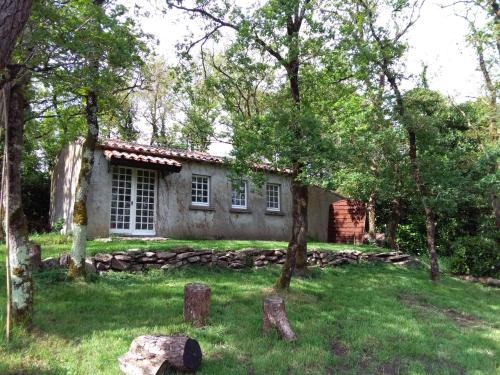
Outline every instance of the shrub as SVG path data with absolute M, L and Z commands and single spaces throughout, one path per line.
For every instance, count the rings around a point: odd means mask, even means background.
M 494 240 L 488 238 L 476 236 L 459 237 L 452 245 L 452 249 L 453 253 L 450 266 L 452 272 L 458 274 L 464 274 L 478 276 L 485 276 L 500 277 L 500 251 L 497 244 Z
M 416 225 L 408 224 L 399 225 L 396 240 L 399 250 L 408 253 L 416 255 L 420 255 L 425 254 L 427 250 L 426 246 L 425 237 Z
M 54 232 L 58 233 L 63 229 L 65 222 L 66 221 L 62 218 L 58 218 L 52 226 L 52 232 Z

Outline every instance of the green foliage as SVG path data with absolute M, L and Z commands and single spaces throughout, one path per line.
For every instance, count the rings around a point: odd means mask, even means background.
M 396 242 L 400 251 L 411 254 L 418 255 L 422 255 L 426 253 L 427 249 L 425 238 L 425 226 L 421 225 L 416 225 L 413 223 L 408 224 L 402 224 L 398 226 Z
M 55 222 L 52 226 L 52 231 L 56 233 L 58 233 L 63 229 L 65 221 L 63 218 L 59 218 L 59 219 L 55 221 Z
M 497 242 L 492 239 L 479 236 L 458 237 L 453 244 L 453 255 L 451 259 L 451 263 L 450 268 L 453 273 L 478 276 L 490 276 L 500 278 L 500 250 Z
M 22 176 L 22 195 L 23 209 L 27 219 L 29 232 L 45 232 L 50 229 L 49 218 L 50 186 L 50 179 L 47 173 L 34 170 L 30 170 L 29 173 L 24 172 Z
M 61 149 L 69 142 L 84 134 L 86 130 L 84 98 L 90 87 L 97 92 L 99 112 L 103 134 L 119 133 L 133 138 L 133 129 L 125 122 L 132 113 L 126 94 L 134 90 L 141 80 L 140 68 L 148 51 L 145 41 L 147 36 L 138 29 L 132 19 L 126 17 L 126 8 L 113 1 L 107 2 L 104 8 L 91 1 L 50 2 L 34 2 L 31 15 L 24 33 L 18 44 L 15 56 L 15 62 L 24 64 L 32 73 L 32 83 L 28 99 L 31 105 L 31 109 L 26 126 L 26 137 L 41 158 L 43 167 L 50 169 Z M 90 61 L 99 61 L 97 69 L 90 66 Z M 118 123 L 125 120 L 124 126 Z M 119 116 L 118 122 L 113 120 Z

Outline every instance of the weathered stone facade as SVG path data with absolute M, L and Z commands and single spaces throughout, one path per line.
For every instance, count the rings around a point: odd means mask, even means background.
M 267 182 L 280 185 L 280 212 L 271 212 L 266 209 L 265 186 L 257 186 L 248 180 L 248 207 L 244 210 L 232 209 L 230 171 L 222 164 L 191 160 L 182 160 L 182 169 L 178 172 L 158 171 L 155 188 L 155 236 L 177 238 L 288 240 L 292 223 L 291 208 L 290 176 L 283 173 L 266 173 Z M 51 204 L 50 216 L 52 225 L 62 219 L 64 223 L 63 232 L 70 233 L 72 228 L 72 211 L 82 145 L 75 143 L 67 146 L 62 152 L 52 173 Z M 88 236 L 92 238 L 109 236 L 112 186 L 111 164 L 104 156 L 102 148 L 96 151 L 87 207 L 88 211 Z M 341 198 L 338 194 L 315 187 L 309 187 L 309 238 L 327 242 L 329 205 Z M 194 207 L 191 203 L 191 180 L 193 175 L 210 176 L 210 205 L 206 207 Z M 145 164 L 143 168 L 153 168 L 157 166 Z

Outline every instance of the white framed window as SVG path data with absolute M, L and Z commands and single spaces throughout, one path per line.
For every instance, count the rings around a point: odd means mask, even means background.
M 191 201 L 193 205 L 204 206 L 209 206 L 210 188 L 210 176 L 192 175 L 192 186 L 191 197 L 192 197 Z
M 267 210 L 272 211 L 280 211 L 280 185 L 278 184 L 277 184 L 270 183 L 266 184 L 266 206 Z
M 247 209 L 247 181 L 238 181 L 236 182 L 232 182 L 231 208 Z

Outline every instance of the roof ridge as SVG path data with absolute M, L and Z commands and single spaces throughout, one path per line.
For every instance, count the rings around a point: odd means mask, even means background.
M 159 145 L 150 145 L 142 143 L 136 142 L 125 141 L 118 139 L 109 138 L 101 141 L 100 142 L 102 146 L 109 142 L 114 142 L 124 144 L 128 146 L 134 146 L 147 148 L 152 149 L 156 149 L 171 152 L 190 154 L 198 154 L 216 158 L 224 159 L 228 158 L 226 156 L 216 155 L 203 151 L 194 150 L 195 151 L 176 148 L 163 146 Z

